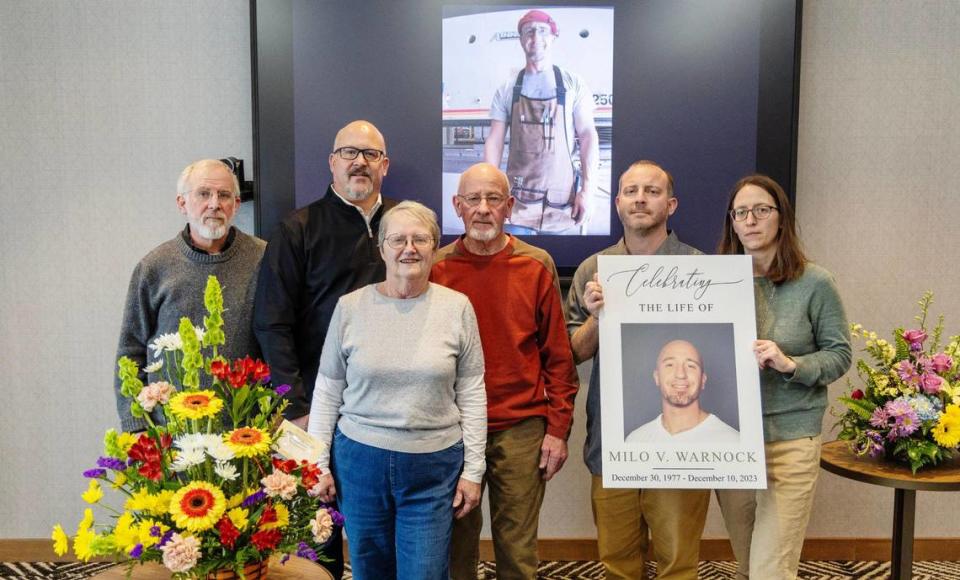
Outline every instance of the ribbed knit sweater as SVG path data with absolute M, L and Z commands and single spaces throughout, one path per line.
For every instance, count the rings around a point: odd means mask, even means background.
M 134 360 L 141 368 L 157 360 L 147 346 L 161 334 L 178 332 L 180 317 L 187 316 L 197 326 L 202 326 L 206 312 L 203 297 L 208 275 L 216 275 L 223 289 L 226 344 L 218 352 L 229 359 L 250 355 L 258 358 L 260 351 L 252 331 L 252 313 L 258 270 L 266 245 L 264 241 L 238 231 L 229 248 L 219 254 L 206 254 L 191 247 L 180 234 L 151 251 L 135 267 L 129 284 L 120 333 L 117 357 L 126 356 Z M 145 421 L 133 417 L 130 412 L 130 400 L 120 394 L 120 381 L 114 376 L 114 383 L 117 407 L 123 431 L 143 430 L 147 426 Z M 166 379 L 161 371 L 152 374 L 140 373 L 145 384 Z M 152 417 L 155 422 L 163 422 L 162 413 L 155 409 Z

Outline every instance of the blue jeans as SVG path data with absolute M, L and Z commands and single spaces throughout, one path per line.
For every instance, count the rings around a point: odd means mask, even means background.
M 388 580 L 401 579 L 446 580 L 453 518 L 452 500 L 463 464 L 464 450 L 462 441 L 438 452 L 417 454 L 391 451 L 366 445 L 350 439 L 337 429 L 334 436 L 331 467 L 335 480 L 340 507 L 344 515 L 352 571 L 357 580 Z

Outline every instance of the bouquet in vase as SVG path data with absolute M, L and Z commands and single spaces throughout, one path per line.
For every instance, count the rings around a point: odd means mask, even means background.
M 253 563 L 265 563 L 273 553 L 295 554 L 315 561 L 322 558 L 322 549 L 343 517 L 314 496 L 320 473 L 314 462 L 276 455 L 288 385 L 271 387 L 267 364 L 247 357 L 229 362 L 217 352 L 224 343 L 222 293 L 218 280 L 210 275 L 203 298 L 208 313 L 201 328 L 182 317 L 177 334 L 162 335 L 150 346 L 158 360 L 144 370 L 163 373 L 167 380 L 144 385 L 138 365 L 126 356 L 118 362 L 122 396 L 130 398 L 132 415 L 144 420 L 148 429 L 140 433 L 106 431 L 103 455 L 83 475 L 90 480 L 83 500 L 109 513 L 107 523 L 99 522 L 88 507 L 72 538 L 74 555 L 85 561 L 93 557 L 112 557 L 131 565 L 153 561 L 168 567 L 174 578 L 202 578 L 219 570 L 232 570 L 241 578 Z M 58 523 L 51 534 L 57 555 L 66 554 L 71 539 Z M 117 489 L 123 502 L 119 507 L 104 505 L 104 487 Z
M 932 330 L 927 329 L 927 316 L 934 295 L 928 291 L 919 301 L 920 313 L 916 318 L 918 326 L 910 329 L 896 328 L 890 342 L 856 324 L 851 325 L 852 335 L 865 341 L 865 351 L 869 358 L 857 360 L 856 367 L 862 385 L 853 389 L 839 399 L 847 408 L 838 421 L 841 430 L 837 438 L 850 441 L 852 451 L 861 456 L 881 457 L 909 464 L 914 473 L 923 467 L 935 465 L 952 457 L 960 443 L 960 335 L 943 340 L 943 315 Z

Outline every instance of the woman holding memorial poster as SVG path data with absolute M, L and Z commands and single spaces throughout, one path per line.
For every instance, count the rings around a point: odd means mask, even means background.
M 718 254 L 749 254 L 753 259 L 758 340 L 752 345 L 760 373 L 762 409 L 768 485 L 766 490 L 718 490 L 717 494 L 732 545 L 739 562 L 739 573 L 757 579 L 795 579 L 803 541 L 810 514 L 819 470 L 822 419 L 827 405 L 827 386 L 847 372 L 852 359 L 847 319 L 831 273 L 807 260 L 800 246 L 793 207 L 781 186 L 767 176 L 753 175 L 740 179 L 731 192 Z

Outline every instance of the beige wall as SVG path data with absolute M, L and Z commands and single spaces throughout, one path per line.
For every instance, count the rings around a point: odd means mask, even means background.
M 104 426 L 116 424 L 110 378 L 121 307 L 130 269 L 147 250 L 171 236 L 182 222 L 173 205 L 173 186 L 180 168 L 197 157 L 233 154 L 251 160 L 248 17 L 246 0 L 141 2 L 8 1 L 0 3 L 0 261 L 0 394 L 0 538 L 47 536 L 51 522 L 62 520 L 72 527 L 81 511 L 82 472 L 97 455 Z M 804 239 L 813 258 L 836 273 L 851 319 L 880 330 L 910 323 L 915 299 L 927 287 L 938 292 L 937 310 L 946 313 L 960 333 L 960 297 L 955 262 L 959 236 L 954 225 L 960 212 L 960 112 L 960 2 L 810 1 L 805 4 L 800 121 L 798 207 Z M 892 492 L 823 475 L 809 532 L 810 537 L 881 537 L 889 534 Z M 541 537 L 592 538 L 588 476 L 580 458 L 585 420 L 580 396 L 569 464 L 549 486 L 541 527 Z M 960 504 L 951 495 L 919 494 L 917 536 L 960 537 Z M 713 510 L 705 536 L 724 537 L 722 524 Z
M 178 172 L 195 158 L 234 155 L 250 160 L 252 156 L 248 3 L 244 0 L 106 1 L 5 0 L 0 3 L 0 261 L 0 397 L 0 537 L 45 537 L 55 520 L 72 529 L 83 510 L 78 494 L 86 485 L 80 475 L 99 455 L 104 427 L 117 425 L 112 389 L 114 358 L 124 296 L 133 265 L 151 248 L 174 235 L 184 223 L 173 202 Z

